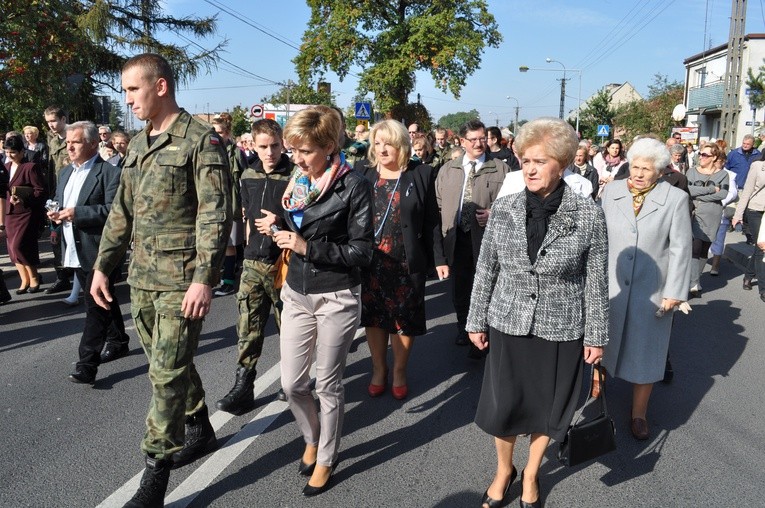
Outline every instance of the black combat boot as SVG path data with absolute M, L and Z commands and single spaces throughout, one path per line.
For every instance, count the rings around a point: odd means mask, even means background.
M 248 369 L 242 366 L 237 369 L 235 383 L 230 392 L 216 403 L 216 407 L 223 411 L 239 415 L 252 409 L 255 404 L 253 390 L 254 381 L 256 377 L 256 370 L 253 368 Z
M 133 498 L 124 505 L 124 508 L 160 508 L 164 506 L 164 499 L 168 484 L 170 472 L 172 465 L 172 460 L 168 459 L 157 459 L 147 456 L 146 459 L 146 467 L 140 482 L 140 486 Z
M 190 463 L 200 458 L 210 451 L 217 447 L 217 440 L 208 416 L 208 407 L 204 405 L 202 409 L 191 415 L 186 416 L 184 447 L 173 456 L 174 468 L 180 467 Z

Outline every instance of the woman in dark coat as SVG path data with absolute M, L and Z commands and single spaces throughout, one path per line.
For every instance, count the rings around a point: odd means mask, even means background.
M 603 211 L 588 197 L 577 196 L 562 179 L 563 172 L 573 161 L 577 148 L 577 135 L 564 120 L 542 118 L 523 125 L 516 142 L 521 158 L 525 190 L 496 199 L 492 206 L 477 265 L 466 329 L 473 344 L 480 350 L 489 349 L 475 423 L 494 438 L 497 455 L 497 471 L 481 502 L 484 508 L 504 506 L 509 488 L 517 473 L 513 463 L 514 446 L 518 435 L 530 435 L 528 459 L 522 475 L 521 508 L 542 507 L 539 480 L 540 466 L 550 439 L 562 440 L 573 416 L 582 380 L 583 361 L 590 364 L 599 362 L 608 337 L 607 239 Z
M 6 169 L 9 173 L 9 184 L 6 196 L 5 225 L 9 257 L 15 265 L 21 280 L 17 294 L 34 293 L 41 290 L 37 268 L 40 262 L 38 244 L 39 233 L 43 223 L 46 192 L 43 175 L 38 164 L 25 161 L 25 148 L 21 136 L 17 135 L 7 139 L 5 143 Z
M 400 401 L 408 395 L 408 386 L 406 373 L 409 355 L 416 335 L 424 335 L 426 331 L 425 306 L 425 281 L 430 262 L 434 259 L 439 278 L 447 278 L 449 269 L 443 253 L 440 218 L 435 195 L 433 167 L 408 160 L 411 148 L 407 129 L 398 121 L 386 120 L 375 124 L 370 133 L 370 163 L 363 171 L 373 187 L 375 248 L 371 266 L 365 276 L 362 288 L 362 312 L 361 323 L 365 328 L 373 366 L 372 378 L 368 387 L 368 394 L 372 397 L 381 396 L 386 389 L 388 373 L 387 348 L 390 340 L 393 357 L 392 396 Z

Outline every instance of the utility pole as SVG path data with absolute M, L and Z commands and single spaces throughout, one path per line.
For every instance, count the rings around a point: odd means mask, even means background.
M 741 83 L 743 39 L 745 34 L 746 0 L 732 0 L 732 8 L 727 55 L 722 113 L 721 138 L 728 142 L 728 146 L 736 146 L 736 135 L 739 112 L 739 95 Z
M 560 108 L 559 114 L 559 118 L 562 119 L 564 118 L 565 106 L 565 96 L 566 82 L 567 80 L 566 75 L 566 71 L 564 68 L 564 77 L 560 80 L 561 82 Z

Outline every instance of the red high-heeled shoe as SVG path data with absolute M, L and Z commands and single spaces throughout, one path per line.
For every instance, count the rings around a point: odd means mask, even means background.
M 407 397 L 408 393 L 408 385 L 403 385 L 398 387 L 394 386 L 393 385 L 391 389 L 393 397 L 398 400 L 402 400 Z

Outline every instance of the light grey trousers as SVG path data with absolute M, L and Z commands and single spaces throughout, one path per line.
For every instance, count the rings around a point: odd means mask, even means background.
M 342 381 L 348 352 L 360 322 L 361 305 L 360 286 L 336 292 L 302 295 L 294 291 L 285 283 L 281 291 L 283 306 L 280 342 L 282 386 L 287 396 L 290 408 L 307 444 L 318 445 L 317 464 L 331 467 L 337 460 L 344 413 L 344 389 Z M 310 376 L 309 372 L 314 354 L 316 358 L 316 391 L 320 404 L 320 411 L 317 415 L 315 402 L 309 388 Z

